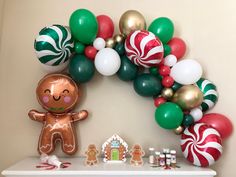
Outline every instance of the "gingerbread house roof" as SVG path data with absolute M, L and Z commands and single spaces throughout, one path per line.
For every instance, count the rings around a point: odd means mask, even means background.
M 111 143 L 112 141 L 117 140 L 125 147 L 125 151 L 128 152 L 128 145 L 121 137 L 116 134 L 115 134 L 109 138 L 102 146 L 102 151 L 104 152 L 105 149 L 107 145 Z

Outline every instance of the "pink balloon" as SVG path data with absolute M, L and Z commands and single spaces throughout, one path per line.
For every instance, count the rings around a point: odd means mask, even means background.
M 221 114 L 215 113 L 208 113 L 210 114 L 205 114 L 199 122 L 204 123 L 205 123 L 210 126 L 216 129 L 220 134 L 222 139 L 226 139 L 227 138 L 231 135 L 233 130 L 233 126 L 230 120 L 225 116 Z

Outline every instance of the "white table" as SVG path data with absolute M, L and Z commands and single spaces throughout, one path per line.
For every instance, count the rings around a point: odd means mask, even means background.
M 34 157 L 30 157 L 23 160 L 10 167 L 2 172 L 2 175 L 9 177 L 47 177 L 51 176 L 70 177 L 92 177 L 100 176 L 98 177 L 111 176 L 116 177 L 120 176 L 125 177 L 136 176 L 149 177 L 147 176 L 158 177 L 166 176 L 183 177 L 212 177 L 216 175 L 216 172 L 208 168 L 201 168 L 190 165 L 186 160 L 182 159 L 178 159 L 178 165 L 181 167 L 176 169 L 166 170 L 156 166 L 156 168 L 152 167 L 147 163 L 147 158 L 143 166 L 131 166 L 128 162 L 120 164 L 109 164 L 101 162 L 101 158 L 99 164 L 95 166 L 85 166 L 83 158 L 64 158 L 60 159 L 64 162 L 64 161 L 71 162 L 71 166 L 65 169 L 48 170 L 44 170 L 36 168 L 36 165 L 39 165 L 39 158 Z

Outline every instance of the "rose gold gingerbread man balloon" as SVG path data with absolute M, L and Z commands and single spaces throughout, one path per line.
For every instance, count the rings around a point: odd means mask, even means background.
M 75 131 L 72 123 L 87 118 L 88 114 L 87 110 L 83 110 L 77 113 L 68 112 L 75 106 L 79 98 L 79 90 L 75 82 L 69 77 L 65 75 L 61 74 L 49 74 L 44 77 L 39 83 L 36 92 L 38 101 L 42 107 L 49 112 L 39 112 L 35 110 L 31 110 L 28 114 L 31 119 L 37 121 L 44 123 L 39 139 L 38 150 L 41 155 L 43 153 L 48 154 L 52 153 L 55 149 L 55 142 L 60 139 L 62 146 L 63 152 L 70 155 L 75 153 L 78 147 L 77 142 Z

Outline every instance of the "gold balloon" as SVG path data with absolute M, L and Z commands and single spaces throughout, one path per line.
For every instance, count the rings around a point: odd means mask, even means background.
M 183 133 L 184 129 L 184 127 L 182 126 L 177 127 L 174 131 L 175 134 L 177 135 L 181 135 Z
M 125 36 L 122 34 L 116 34 L 114 37 L 114 39 L 116 43 L 120 43 L 124 41 L 125 40 Z
M 110 48 L 114 48 L 116 44 L 115 40 L 112 38 L 108 38 L 106 41 L 106 47 Z
M 161 96 L 162 94 L 162 97 L 168 100 L 169 100 L 173 97 L 174 93 L 172 89 L 170 88 L 164 88 L 162 91 Z
M 142 30 L 146 29 L 146 23 L 144 18 L 142 14 L 139 12 L 135 10 L 128 10 L 122 15 L 119 22 L 119 26 L 120 32 L 126 35 L 130 34 L 133 31 L 138 30 Z
M 194 108 L 200 106 L 203 100 L 203 94 L 197 86 L 193 85 L 187 85 L 183 86 L 175 92 L 174 96 L 173 97 L 172 101 L 177 104 L 183 109 L 185 110 L 189 110 Z

